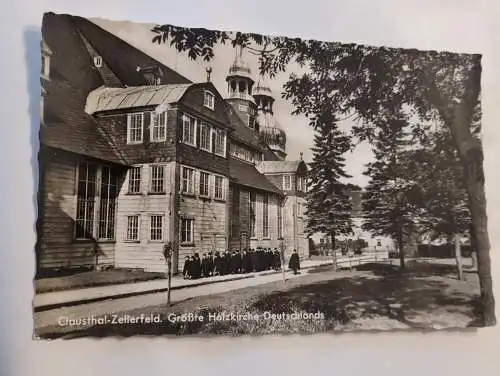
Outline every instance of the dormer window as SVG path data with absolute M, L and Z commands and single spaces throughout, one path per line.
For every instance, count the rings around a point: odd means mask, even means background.
M 208 91 L 205 91 L 204 94 L 204 106 L 209 108 L 212 110 L 214 110 L 215 106 L 215 98 L 214 94 Z
M 101 56 L 97 56 L 93 58 L 95 67 L 99 68 L 102 67 L 102 58 Z

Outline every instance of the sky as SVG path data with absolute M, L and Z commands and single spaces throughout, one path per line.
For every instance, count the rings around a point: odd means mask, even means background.
M 160 45 L 152 43 L 152 39 L 155 34 L 150 31 L 154 24 L 142 23 L 135 23 L 127 21 L 113 21 L 97 18 L 91 18 L 93 22 L 159 61 L 183 75 L 194 82 L 204 82 L 207 78 L 206 69 L 209 65 L 212 69 L 211 80 L 223 97 L 227 96 L 227 87 L 226 78 L 229 68 L 236 56 L 236 50 L 230 44 L 218 45 L 214 48 L 214 58 L 208 63 L 200 59 L 194 61 L 188 57 L 186 53 L 180 53 L 174 48 L 165 43 Z M 288 101 L 281 98 L 283 86 L 292 72 L 299 75 L 306 70 L 293 63 L 287 67 L 287 71 L 278 75 L 272 79 L 266 78 L 275 99 L 274 108 L 274 116 L 285 130 L 287 135 L 287 160 L 297 160 L 303 152 L 303 159 L 307 162 L 312 161 L 312 149 L 314 133 L 306 117 L 293 115 L 294 106 Z M 364 187 L 367 183 L 367 177 L 363 175 L 364 165 L 372 160 L 371 148 L 366 142 L 357 146 L 353 151 L 346 154 L 346 170 L 352 177 L 347 182 Z M 249 65 L 256 82 L 259 78 L 258 64 L 257 57 L 243 50 L 243 57 Z M 345 120 L 338 125 L 345 129 L 349 129 L 351 125 L 350 120 Z

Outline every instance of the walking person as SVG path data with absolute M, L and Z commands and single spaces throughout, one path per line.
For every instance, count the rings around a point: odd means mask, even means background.
M 298 274 L 298 270 L 300 270 L 300 260 L 296 250 L 294 249 L 289 261 L 289 269 L 291 269 L 292 270 L 294 275 Z

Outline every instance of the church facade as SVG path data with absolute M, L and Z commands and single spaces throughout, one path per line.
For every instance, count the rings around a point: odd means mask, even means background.
M 291 161 L 286 159 L 286 134 L 273 113 L 274 96 L 265 80 L 253 76 L 240 51 L 228 68 L 226 93 L 220 93 L 210 80 L 210 71 L 205 82 L 192 81 L 84 18 L 49 13 L 44 16 L 42 31 L 42 100 L 39 162 L 40 166 L 38 237 L 36 252 L 38 271 L 58 269 L 114 267 L 143 269 L 147 271 L 166 271 L 162 248 L 167 241 L 174 241 L 174 272 L 181 270 L 184 256 L 198 253 L 255 248 L 275 248 L 285 245 L 287 255 L 296 249 L 301 257 L 309 257 L 308 240 L 305 231 L 305 202 L 307 167 L 303 160 Z

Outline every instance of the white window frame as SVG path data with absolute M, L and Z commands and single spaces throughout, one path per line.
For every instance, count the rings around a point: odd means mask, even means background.
M 292 186 L 292 176 L 290 175 L 283 175 L 283 189 L 286 190 L 291 190 Z M 287 177 L 288 179 L 288 184 L 286 184 L 287 182 Z
M 164 194 L 165 192 L 165 165 L 157 164 L 153 164 L 149 165 L 149 193 L 152 194 Z M 159 190 L 153 190 L 154 186 L 155 187 L 154 182 L 155 181 L 161 182 L 161 189 Z M 153 174 L 154 171 L 161 171 L 161 178 L 157 177 L 159 176 L 153 176 L 158 174 Z
M 144 113 L 140 112 L 136 112 L 134 113 L 129 113 L 127 116 L 127 144 L 139 144 L 143 142 L 144 134 Z M 133 140 L 131 139 L 132 133 L 132 118 L 136 116 L 140 116 L 141 120 L 140 133 L 140 140 Z M 136 129 L 138 128 L 134 128 L 134 130 Z
M 180 241 L 181 245 L 190 245 L 194 244 L 194 229 L 195 219 L 193 218 L 181 218 L 180 229 Z M 191 224 L 190 229 L 186 229 L 186 233 L 184 227 L 184 223 L 189 223 Z M 186 236 L 189 232 L 189 238 L 191 239 L 183 241 L 183 235 L 186 234 Z
M 140 215 L 136 214 L 132 215 L 129 215 L 125 217 L 126 222 L 126 226 L 125 231 L 126 229 L 125 237 L 125 241 L 130 242 L 139 242 L 140 240 L 140 227 L 141 223 L 140 219 Z M 136 232 L 136 236 L 135 238 L 128 236 L 131 234 L 131 230 L 133 231 L 130 226 L 131 225 L 130 221 L 133 217 L 137 219 Z
M 182 117 L 183 122 L 182 131 L 182 142 L 186 144 L 191 146 L 196 147 L 197 135 L 197 123 L 198 123 L 196 118 L 186 114 L 183 114 L 183 119 Z M 192 143 L 191 140 L 186 140 L 186 123 L 188 119 L 193 122 L 192 139 Z
M 210 197 L 211 193 L 211 182 L 212 178 L 210 174 L 210 173 L 203 171 L 199 171 L 198 188 L 199 196 L 204 197 Z M 206 175 L 207 178 L 206 183 L 206 194 L 202 193 L 202 189 L 201 191 L 202 185 L 202 175 Z
M 219 175 L 214 175 L 214 199 L 219 200 L 225 200 L 225 180 L 223 176 Z M 216 183 L 217 179 L 220 179 L 221 183 L 220 182 L 221 192 L 220 198 L 217 194 L 217 185 Z
M 159 113 L 152 112 L 151 115 L 150 139 L 151 142 L 165 142 L 167 138 L 167 112 L 163 112 Z M 160 136 L 161 131 L 164 133 Z M 157 132 L 157 135 L 154 133 Z
M 201 120 L 200 125 L 200 149 L 208 152 L 212 152 L 212 127 L 207 123 Z M 202 143 L 203 138 L 202 137 L 202 133 L 204 129 L 208 129 L 208 136 L 207 134 L 208 140 L 208 148 L 204 147 Z
M 196 170 L 190 167 L 182 166 L 181 169 L 181 193 L 189 195 L 194 195 L 195 193 L 195 176 Z M 189 184 L 190 190 L 186 190 L 186 186 L 185 182 L 184 173 L 187 170 L 192 172 L 191 177 L 190 183 Z
M 215 138 L 214 150 L 214 154 L 224 157 L 226 157 L 226 150 L 227 138 L 227 134 L 225 130 L 214 128 Z M 220 152 L 217 151 L 217 138 L 220 133 L 222 133 L 223 137 L 222 138 L 223 145 L 222 146 L 222 151 Z
M 49 81 L 50 77 L 50 56 L 43 54 L 42 55 L 42 59 L 43 61 L 41 67 L 42 69 L 41 73 L 42 77 Z
M 215 96 L 211 91 L 205 90 L 204 93 L 204 106 L 212 110 L 216 109 L 215 108 Z
M 149 241 L 154 242 L 162 242 L 164 239 L 164 215 L 160 214 L 151 214 L 149 217 Z M 159 238 L 157 238 L 153 239 L 153 232 L 154 230 L 156 235 L 157 234 L 159 230 Z M 159 219 L 159 223 L 158 225 L 157 219 Z
M 100 56 L 95 56 L 93 60 L 94 62 L 95 67 L 99 68 L 102 67 L 102 57 Z
M 131 194 L 139 194 L 141 193 L 142 173 L 142 167 L 140 166 L 132 166 L 128 171 L 128 193 Z M 138 180 L 138 187 L 137 191 L 134 191 L 130 188 L 132 188 L 132 182 L 137 182 Z M 133 178 L 133 171 L 138 171 L 138 178 Z

